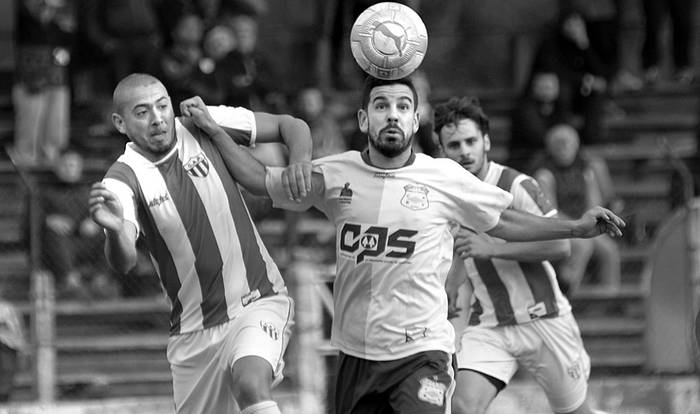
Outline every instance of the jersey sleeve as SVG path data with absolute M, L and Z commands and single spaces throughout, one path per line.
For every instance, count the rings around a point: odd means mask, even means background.
M 238 144 L 254 147 L 256 140 L 256 125 L 254 112 L 246 108 L 240 107 L 234 107 L 221 105 L 219 106 L 208 106 L 207 108 L 214 121 L 221 126 L 228 135 Z
M 136 227 L 137 235 L 140 233 L 140 227 L 137 216 L 136 199 L 134 187 L 135 176 L 132 178 L 133 172 L 129 174 L 131 170 L 123 164 L 118 163 L 109 169 L 102 182 L 109 191 L 113 192 L 123 208 L 123 219 L 131 223 Z
M 510 206 L 514 197 L 509 193 L 495 186 L 484 182 L 457 165 L 450 176 L 453 178 L 445 190 L 452 198 L 455 204 L 453 211 L 455 221 L 461 225 L 478 232 L 485 232 L 496 226 L 500 218 L 502 212 Z
M 513 195 L 513 208 L 517 210 L 524 211 L 535 215 L 547 217 L 552 217 L 557 214 L 557 210 L 542 190 L 536 180 L 527 176 L 510 188 Z

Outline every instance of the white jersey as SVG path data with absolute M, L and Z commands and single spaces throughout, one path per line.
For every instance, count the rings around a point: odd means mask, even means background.
M 313 203 L 336 225 L 337 274 L 334 285 L 334 318 L 330 343 L 346 354 L 370 360 L 396 360 L 428 349 L 454 353 L 454 330 L 447 318 L 446 276 L 451 264 L 453 252 L 453 230 L 458 224 L 479 231 L 487 231 L 496 225 L 502 211 L 510 205 L 512 198 L 510 194 L 494 186 L 484 183 L 450 159 L 435 159 L 422 154 L 413 154 L 404 167 L 386 170 L 371 165 L 367 152 L 350 151 L 314 161 L 314 173 L 323 174 L 324 186 L 322 194 L 313 194 L 308 203 L 302 205 L 288 200 L 281 184 L 281 169 L 269 168 L 266 183 L 275 206 L 293 209 L 306 209 Z
M 548 261 L 536 262 L 522 262 L 494 258 L 489 260 L 468 258 L 465 262 L 468 277 L 473 289 L 469 325 L 477 325 L 487 327 L 519 324 L 543 317 L 553 317 L 571 312 L 571 306 L 560 290 L 553 267 Z M 547 217 L 555 216 L 557 212 L 543 193 L 534 179 L 513 169 L 490 161 L 488 172 L 483 181 L 510 192 L 513 196 L 513 209 Z
M 187 128 L 177 118 L 174 125 L 177 142 L 173 150 L 156 162 L 152 162 L 139 154 L 129 142 L 124 152 L 107 172 L 103 181 L 106 187 L 116 194 L 124 209 L 124 219 L 134 223 L 145 242 L 172 305 L 170 334 L 186 333 L 218 325 L 236 317 L 243 307 L 259 298 L 287 291 L 280 273 L 267 251 L 250 217 L 236 182 L 229 173 L 217 148 L 209 139 L 201 139 L 199 130 L 193 127 Z M 256 128 L 254 114 L 246 108 L 209 107 L 212 116 L 234 140 L 243 145 L 254 145 Z

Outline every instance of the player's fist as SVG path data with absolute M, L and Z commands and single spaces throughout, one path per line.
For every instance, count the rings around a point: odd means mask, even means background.
M 123 223 L 123 208 L 121 204 L 114 193 L 108 190 L 103 183 L 99 182 L 94 184 L 91 188 L 88 201 L 89 211 L 92 218 L 97 224 L 108 230 L 115 231 L 121 230 Z
M 183 116 L 192 120 L 197 127 L 204 131 L 207 135 L 212 136 L 222 131 L 221 127 L 215 122 L 202 99 L 198 95 L 184 100 L 180 104 L 180 111 Z

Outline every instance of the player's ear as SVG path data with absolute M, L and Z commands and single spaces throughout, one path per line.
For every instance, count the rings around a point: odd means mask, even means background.
M 420 113 L 417 111 L 415 111 L 414 114 L 414 120 L 413 131 L 414 135 L 418 131 L 420 124 Z
M 112 113 L 112 122 L 114 126 L 120 133 L 125 134 L 126 134 L 126 130 L 123 117 L 120 114 L 116 113 Z
M 357 113 L 358 121 L 358 125 L 362 133 L 367 133 L 368 131 L 368 119 L 367 112 L 363 109 L 359 109 Z
M 486 152 L 490 151 L 491 147 L 491 145 L 490 138 L 488 134 L 484 134 L 483 138 L 484 142 L 484 149 Z

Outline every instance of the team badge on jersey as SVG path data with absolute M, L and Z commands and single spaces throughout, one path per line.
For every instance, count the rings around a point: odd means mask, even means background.
M 190 158 L 184 166 L 185 171 L 189 174 L 193 176 L 202 178 L 207 176 L 209 171 L 209 162 L 204 153 L 200 153 Z
M 441 406 L 443 405 L 445 397 L 446 386 L 435 379 L 427 378 L 423 378 L 419 380 L 421 385 L 417 395 L 420 400 L 434 405 Z
M 408 208 L 412 210 L 423 210 L 429 208 L 429 202 L 427 196 L 428 190 L 425 186 L 415 185 L 405 185 L 404 188 L 405 192 L 401 200 L 401 205 Z

